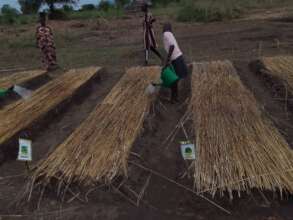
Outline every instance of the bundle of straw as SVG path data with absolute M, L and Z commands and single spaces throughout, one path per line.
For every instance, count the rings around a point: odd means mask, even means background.
M 81 69 L 71 70 L 57 78 L 51 81 L 34 92 L 29 100 L 20 100 L 3 108 L 0 112 L 0 145 L 6 142 L 20 131 L 26 128 L 43 116 L 48 112 L 53 109 L 59 104 L 63 101 L 71 97 L 78 88 L 79 88 L 97 74 L 100 68 L 94 67 L 89 68 L 85 68 Z
M 145 93 L 145 89 L 149 83 L 156 80 L 159 76 L 160 69 L 157 66 L 148 68 L 130 68 L 127 72 L 114 87 L 102 103 L 98 105 L 84 122 L 60 145 L 44 160 L 40 162 L 32 177 L 32 182 L 39 181 L 45 186 L 52 179 L 56 179 L 61 183 L 69 184 L 74 182 L 84 186 L 94 184 L 99 181 L 110 183 L 115 176 L 123 174 L 127 176 L 127 162 L 130 151 L 133 144 L 143 127 L 144 119 L 155 97 L 150 97 Z
M 221 196 L 227 191 L 231 199 L 233 198 L 233 191 L 237 191 L 239 195 L 241 191 L 248 191 L 254 188 L 259 188 L 260 190 L 283 191 L 293 192 L 293 161 L 292 153 L 287 143 L 279 132 L 267 118 L 262 113 L 259 109 L 257 102 L 252 93 L 245 88 L 241 82 L 237 74 L 235 69 L 230 61 L 217 61 L 208 63 L 197 63 L 193 64 L 192 88 L 192 96 L 189 108 L 190 116 L 194 124 L 196 140 L 196 159 L 191 167 L 194 174 L 195 186 L 199 192 L 210 192 L 213 196 L 219 191 Z
M 5 89 L 3 88 L 8 88 L 14 85 L 20 84 L 35 78 L 42 75 L 46 73 L 45 71 L 41 70 L 32 70 L 30 71 L 18 72 L 11 75 L 5 76 L 1 78 L 0 79 L 0 88 Z
M 278 56 L 274 57 L 267 57 L 260 59 L 263 64 L 266 70 L 268 70 L 270 75 L 274 76 L 281 80 L 293 95 L 293 56 Z

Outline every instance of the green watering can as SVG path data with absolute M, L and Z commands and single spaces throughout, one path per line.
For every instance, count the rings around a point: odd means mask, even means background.
M 6 96 L 9 91 L 8 89 L 1 89 L 0 87 L 0 97 L 2 97 Z
M 179 78 L 176 73 L 173 66 L 171 65 L 169 66 L 168 66 L 164 68 L 163 69 L 161 75 L 162 84 L 160 84 L 164 87 L 170 88 Z
M 156 91 L 156 86 L 164 86 L 162 87 L 170 88 L 179 78 L 176 73 L 172 65 L 169 66 L 164 68 L 163 67 L 161 74 L 161 78 L 160 78 L 162 82 L 160 83 L 152 83 L 148 85 L 146 89 L 146 93 L 150 95 L 155 93 L 157 90 Z
M 0 98 L 3 97 L 5 97 L 9 92 L 13 92 L 17 94 L 22 97 L 22 98 L 26 100 L 30 98 L 32 94 L 33 93 L 29 90 L 23 87 L 16 85 L 13 86 L 8 89 L 1 89 L 0 87 Z

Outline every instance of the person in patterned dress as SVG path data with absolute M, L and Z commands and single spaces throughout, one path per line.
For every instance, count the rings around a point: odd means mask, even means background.
M 36 31 L 37 47 L 40 48 L 42 56 L 42 62 L 44 67 L 47 71 L 51 71 L 56 69 L 58 68 L 56 54 L 56 50 L 54 42 L 52 30 L 46 23 L 46 13 L 42 12 L 41 14 L 40 12 L 40 24 L 37 28 Z

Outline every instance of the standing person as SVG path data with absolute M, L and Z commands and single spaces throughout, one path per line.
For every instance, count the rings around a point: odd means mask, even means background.
M 148 64 L 149 56 L 150 51 L 154 52 L 161 60 L 162 62 L 163 60 L 163 58 L 157 49 L 157 43 L 155 39 L 155 36 L 153 28 L 153 24 L 156 20 L 149 11 L 149 9 L 150 3 L 144 3 L 142 7 L 142 12 L 144 12 L 144 20 L 143 24 L 144 36 L 145 54 L 145 62 L 146 66 Z
M 42 12 L 41 14 L 40 12 L 40 25 L 37 27 L 36 32 L 37 47 L 40 48 L 42 56 L 42 62 L 44 67 L 47 71 L 51 71 L 56 69 L 58 68 L 56 56 L 56 50 L 54 42 L 52 30 L 46 23 L 46 13 Z
M 178 45 L 177 41 L 172 31 L 172 26 L 170 23 L 166 23 L 163 27 L 163 40 L 164 48 L 168 54 L 166 59 L 165 62 L 165 67 L 172 65 L 176 73 L 176 75 L 180 78 L 171 87 L 171 102 L 178 102 L 178 84 L 181 79 L 185 78 L 188 74 L 188 70 L 187 66 L 183 57 L 183 54 L 181 50 Z

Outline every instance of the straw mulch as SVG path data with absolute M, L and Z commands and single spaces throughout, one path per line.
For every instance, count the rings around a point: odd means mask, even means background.
M 234 67 L 230 61 L 218 61 L 207 63 L 197 63 L 193 64 L 192 88 L 192 96 L 189 107 L 190 119 L 192 119 L 195 131 L 196 142 L 196 159 L 191 167 L 194 174 L 195 186 L 199 192 L 210 192 L 213 196 L 218 192 L 222 195 L 227 192 L 232 200 L 233 196 L 232 190 L 238 192 L 239 196 L 241 191 L 245 191 L 249 192 L 252 188 L 257 188 L 261 190 L 280 191 L 281 192 L 286 191 L 293 192 L 293 160 L 292 153 L 287 143 L 279 132 L 265 115 L 261 111 L 253 94 L 244 87 L 239 78 Z
M 34 92 L 29 100 L 21 100 L 7 106 L 0 111 L 0 145 L 7 141 L 20 131 L 26 128 L 43 116 L 49 111 L 55 108 L 59 104 L 63 101 L 72 96 L 74 92 L 90 79 L 96 75 L 100 68 L 94 67 L 89 68 L 70 70 L 57 78 L 49 82 Z
M 149 83 L 159 78 L 160 69 L 157 67 L 150 67 L 148 68 L 131 68 L 127 72 L 114 87 L 101 104 L 98 104 L 89 116 L 77 129 L 44 160 L 40 162 L 32 177 L 32 186 L 36 181 L 44 185 L 48 184 L 53 179 L 58 180 L 58 182 L 67 184 L 76 183 L 84 186 L 88 186 L 99 182 L 110 183 L 115 176 L 123 175 L 127 175 L 127 167 L 128 159 L 133 143 L 143 129 L 143 123 L 156 96 L 149 96 L 145 93 L 145 89 Z
M 276 77 L 281 80 L 291 93 L 293 94 L 293 56 L 277 56 L 275 57 L 266 57 L 261 59 L 261 61 L 264 66 L 266 70 L 268 70 L 270 75 Z
M 14 85 L 20 84 L 30 80 L 46 73 L 45 71 L 41 70 L 32 70 L 30 71 L 18 72 L 11 75 L 5 76 L 1 78 L 0 79 L 0 88 L 5 89 L 3 88 L 8 88 Z

